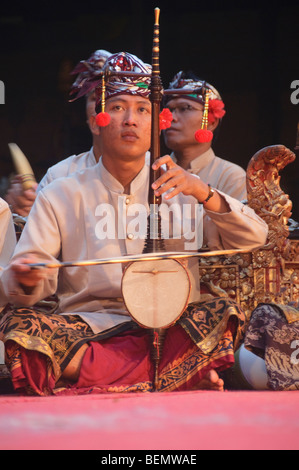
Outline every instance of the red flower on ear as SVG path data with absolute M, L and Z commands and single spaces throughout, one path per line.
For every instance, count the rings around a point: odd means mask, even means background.
M 160 131 L 161 130 L 166 129 L 170 127 L 172 122 L 173 118 L 171 111 L 167 108 L 164 108 L 161 112 L 159 116 Z
M 220 119 L 221 118 L 225 115 L 226 111 L 224 109 L 224 105 L 223 101 L 216 99 L 211 99 L 209 102 L 209 109 L 208 118 L 208 122 L 214 122 L 216 118 Z
M 111 117 L 108 112 L 100 112 L 100 113 L 96 115 L 96 122 L 99 127 L 104 127 L 108 125 L 110 123 Z
M 205 129 L 200 129 L 195 132 L 195 139 L 200 143 L 209 142 L 212 140 L 213 136 L 213 132 L 209 130 Z

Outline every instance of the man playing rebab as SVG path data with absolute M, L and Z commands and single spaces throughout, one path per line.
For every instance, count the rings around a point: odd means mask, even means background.
M 40 191 L 11 262 L 3 274 L 2 279 L 9 301 L 15 308 L 8 307 L 2 315 L 0 322 L 0 338 L 6 343 L 6 359 L 16 390 L 22 393 L 48 394 L 117 391 L 149 391 L 153 389 L 154 370 L 150 358 L 149 336 L 146 329 L 140 328 L 130 317 L 124 305 L 121 291 L 122 265 L 74 267 L 59 270 L 31 269 L 28 263 L 78 260 L 115 257 L 143 252 L 144 239 L 131 232 L 135 217 L 130 208 L 137 204 L 148 212 L 148 194 L 149 166 L 145 162 L 145 155 L 150 146 L 151 126 L 151 104 L 149 98 L 150 77 L 120 77 L 111 73 L 106 84 L 106 111 L 110 116 L 109 125 L 99 128 L 102 145 L 102 156 L 94 167 L 85 169 L 67 178 L 56 180 Z M 179 321 L 167 330 L 160 367 L 159 391 L 182 390 L 204 387 L 222 391 L 223 385 L 216 372 L 233 364 L 233 354 L 244 332 L 244 314 L 232 300 L 215 299 L 208 303 L 200 303 L 200 291 L 198 274 L 188 262 L 187 266 L 192 282 L 192 294 L 187 308 Z M 267 226 L 251 209 L 235 199 L 209 187 L 207 183 L 187 172 L 166 155 L 155 161 L 155 168 L 162 168 L 162 174 L 153 184 L 154 191 L 161 196 L 164 204 L 189 205 L 194 212 L 199 203 L 203 205 L 207 216 L 203 232 L 204 241 L 212 249 L 254 249 L 266 243 Z M 151 67 L 129 53 L 119 53 L 111 56 L 105 65 L 111 71 L 131 71 L 150 74 Z M 112 209 L 115 216 L 115 233 L 123 233 L 124 237 L 101 236 L 100 230 L 103 205 Z M 61 303 L 55 312 L 42 311 L 33 305 L 57 291 Z M 187 240 L 186 233 L 182 230 L 181 237 L 165 239 L 165 246 L 173 251 L 182 251 Z M 99 109 L 102 89 L 97 88 L 97 103 Z

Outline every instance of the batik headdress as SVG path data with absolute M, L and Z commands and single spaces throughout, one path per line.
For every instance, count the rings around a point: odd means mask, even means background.
M 97 86 L 102 69 L 107 60 L 112 54 L 105 50 L 100 49 L 95 51 L 87 60 L 83 60 L 78 63 L 71 73 L 73 75 L 79 74 L 78 75 L 71 88 L 70 93 L 70 101 L 74 101 L 82 96 L 90 94 L 95 88 Z
M 132 54 L 125 52 L 121 52 L 116 54 L 111 55 L 104 65 L 101 78 L 96 89 L 96 113 L 97 111 L 96 121 L 99 126 L 105 126 L 109 124 L 110 118 L 109 114 L 105 112 L 105 101 L 111 97 L 121 94 L 137 95 L 148 98 L 150 93 L 149 85 L 150 87 L 152 69 L 151 65 L 142 62 L 139 58 Z
M 181 97 L 187 98 L 195 101 L 201 103 L 204 107 L 201 129 L 197 130 L 195 134 L 195 139 L 199 142 L 208 142 L 212 140 L 213 136 L 213 132 L 207 129 L 208 122 L 213 122 L 217 119 L 221 119 L 225 115 L 224 104 L 218 91 L 210 84 L 204 81 L 191 78 L 185 78 L 184 71 L 179 71 L 172 80 L 169 85 L 169 89 L 164 90 L 167 101 L 174 98 Z

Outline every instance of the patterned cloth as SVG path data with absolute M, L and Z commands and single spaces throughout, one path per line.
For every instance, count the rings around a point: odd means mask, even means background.
M 106 81 L 105 100 L 115 95 L 128 93 L 131 95 L 139 95 L 148 98 L 150 93 L 149 86 L 151 82 L 151 77 L 152 69 L 151 65 L 145 63 L 134 55 L 126 52 L 121 52 L 110 56 L 110 57 L 106 62 L 103 68 L 103 72 L 112 73 Z M 102 95 L 102 85 L 100 80 L 96 89 L 96 109 L 98 113 L 100 111 L 100 107 Z M 137 74 L 133 76 L 125 76 L 113 75 L 113 72 L 133 72 Z M 142 75 L 146 73 L 146 77 Z M 138 73 L 143 74 L 138 76 Z
M 54 302 L 31 308 L 13 309 L 8 305 L 0 317 L 0 339 L 5 342 L 6 356 L 6 363 L 11 373 L 14 386 L 18 393 L 44 395 L 69 393 L 74 394 L 89 393 L 135 391 L 153 391 L 154 371 L 151 358 L 150 336 L 147 329 L 141 329 L 135 322 L 130 321 L 95 335 L 89 326 L 77 315 L 56 315 L 53 311 Z M 244 335 L 245 325 L 245 315 L 233 301 L 221 298 L 216 298 L 210 301 L 197 305 L 189 305 L 179 322 L 167 330 L 159 370 L 159 391 L 186 390 L 195 387 L 210 369 L 222 370 L 232 366 L 234 359 L 234 353 Z M 89 345 L 82 364 L 80 376 L 77 383 L 61 389 L 55 388 L 63 372 L 81 346 L 86 343 Z
M 208 113 L 208 117 L 207 115 L 208 122 L 213 122 L 217 119 L 221 119 L 226 113 L 222 99 L 218 91 L 210 84 L 192 75 L 190 79 L 190 74 L 185 74 L 182 70 L 175 75 L 169 85 L 169 89 L 165 90 L 164 104 L 166 105 L 168 101 L 177 98 L 186 98 L 201 103 L 204 107 L 207 93 L 209 92 Z M 180 90 L 180 93 L 176 93 L 176 90 Z
M 246 334 L 244 345 L 248 349 L 257 355 L 265 359 L 267 371 L 269 388 L 273 390 L 299 390 L 299 308 L 288 306 L 269 304 L 261 304 L 253 311 Z
M 205 99 L 205 95 L 207 89 L 211 92 L 210 99 L 213 100 L 213 99 L 222 100 L 220 94 L 215 87 L 208 83 L 202 80 L 197 80 L 190 78 L 185 78 L 183 71 L 179 71 L 172 79 L 169 84 L 169 89 L 182 89 L 187 91 L 190 90 L 190 93 L 185 96 L 187 96 L 194 99 L 204 105 Z M 175 96 L 180 96 L 178 95 L 171 95 L 171 99 Z M 196 93 L 193 92 L 200 89 L 200 91 Z
M 98 83 L 99 79 L 99 75 L 106 61 L 112 54 L 105 50 L 100 49 L 95 51 L 87 60 L 83 60 L 78 63 L 72 72 L 73 75 L 78 74 L 78 75 L 71 88 L 70 93 L 70 101 L 74 101 L 79 98 L 90 93 L 94 90 Z

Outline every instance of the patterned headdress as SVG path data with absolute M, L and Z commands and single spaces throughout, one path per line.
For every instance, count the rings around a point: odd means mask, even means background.
M 152 69 L 151 65 L 144 63 L 136 56 L 126 52 L 122 52 L 111 55 L 104 65 L 102 77 L 95 91 L 96 93 L 96 112 L 100 114 L 97 115 L 97 122 L 99 126 L 106 126 L 109 122 L 109 117 L 105 111 L 105 101 L 111 97 L 122 94 L 138 95 L 147 98 L 149 97 L 150 91 L 149 87 L 151 82 L 151 77 Z M 113 72 L 128 72 L 128 74 L 118 75 L 113 74 Z M 130 72 L 134 72 L 134 75 L 130 75 Z
M 94 90 L 98 83 L 99 79 L 99 75 L 102 70 L 104 65 L 107 60 L 112 54 L 105 50 L 100 49 L 95 51 L 87 60 L 83 60 L 78 63 L 71 73 L 73 75 L 79 74 L 72 86 L 70 92 L 70 101 L 74 101 L 79 98 L 90 93 Z
M 216 118 L 220 119 L 225 115 L 224 104 L 220 95 L 216 88 L 204 81 L 194 78 L 187 78 L 184 72 L 180 71 L 173 78 L 169 85 L 169 89 L 165 90 L 165 93 L 167 101 L 179 97 L 183 97 L 201 103 L 204 107 L 204 111 L 201 128 L 195 133 L 195 137 L 198 142 L 206 142 L 211 141 L 213 137 L 213 133 L 207 129 L 208 122 L 214 122 Z M 180 90 L 180 93 L 176 93 L 175 90 Z

